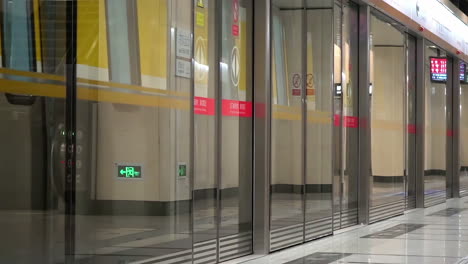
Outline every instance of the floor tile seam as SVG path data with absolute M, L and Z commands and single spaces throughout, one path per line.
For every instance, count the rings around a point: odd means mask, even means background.
M 436 225 L 449 226 L 453 226 L 453 222 L 452 224 L 448 223 L 447 224 L 431 223 L 433 222 L 428 223 L 422 222 L 417 222 L 421 224 L 432 225 Z M 394 222 L 403 222 L 401 221 L 387 220 L 385 221 Z M 463 227 L 468 227 L 468 225 L 457 225 Z M 409 224 L 412 224 L 410 223 L 406 222 Z M 411 220 L 414 221 L 416 220 Z M 404 221 L 403 223 L 405 223 Z
M 370 262 L 354 261 L 336 261 L 331 263 L 335 263 L 340 264 L 340 263 L 347 264 L 367 264 Z M 376 262 L 372 262 L 372 264 L 401 264 L 399 263 L 390 263 Z
M 354 255 L 377 256 L 383 256 L 408 257 L 415 257 L 434 258 L 449 258 L 460 259 L 464 257 L 465 256 L 456 256 L 458 257 L 452 256 L 441 256 L 425 255 L 405 254 L 406 255 L 396 254 L 392 254 L 372 253 L 356 253 L 340 252 L 336 252 L 330 251 L 328 252 L 332 253 L 349 254 Z
M 468 230 L 468 229 L 447 228 L 428 228 L 430 227 L 426 225 L 426 226 L 421 229 L 430 230 Z M 452 225 L 451 227 L 453 227 Z
M 459 242 L 468 242 L 468 240 L 458 240 L 444 239 L 446 240 L 438 239 L 427 239 L 409 238 L 401 238 L 398 237 L 394 238 L 360 238 L 363 239 L 370 239 L 387 240 L 399 240 L 416 241 L 442 241 Z
M 422 232 L 409 232 L 405 234 L 415 234 L 422 235 L 420 234 L 436 235 L 454 235 L 467 236 L 468 238 L 468 234 L 460 234 L 460 232 L 452 232 L 456 234 L 444 233 L 430 232 L 431 231 L 429 230 L 425 230 Z M 439 230 L 442 231 L 448 231 L 446 230 Z M 429 231 L 429 232 L 423 232 L 425 231 Z M 433 229 L 436 230 L 438 229 Z M 452 230 L 455 231 L 457 230 Z

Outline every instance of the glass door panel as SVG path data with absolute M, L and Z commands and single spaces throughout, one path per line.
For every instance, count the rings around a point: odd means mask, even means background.
M 332 232 L 332 157 L 333 117 L 332 113 L 333 93 L 333 54 L 334 50 L 333 41 L 333 22 L 334 14 L 332 8 L 316 8 L 312 7 L 307 9 L 307 51 L 307 59 L 306 66 L 307 70 L 306 89 L 307 116 L 306 129 L 306 166 L 305 189 L 305 241 L 333 233 Z
M 252 59 L 253 1 L 227 0 L 220 1 L 221 9 L 221 29 L 220 66 L 219 70 L 220 78 L 220 99 L 218 103 L 221 107 L 219 112 L 221 129 L 219 167 L 220 165 L 219 198 L 219 235 L 218 239 L 219 249 L 219 262 L 224 261 L 252 253 L 252 208 L 253 136 L 252 73 Z
M 71 231 L 65 220 L 65 165 L 66 141 L 65 112 L 65 65 L 62 60 L 67 54 L 65 34 L 66 30 L 65 25 L 69 22 L 66 13 L 66 1 L 4 1 L 0 3 L 2 11 L 0 22 L 0 167 L 4 182 L 0 186 L 0 232 L 3 238 L 0 243 L 0 263 L 65 263 L 65 239 L 69 242 Z M 50 13 L 58 15 L 50 17 Z
M 446 97 L 447 91 L 446 82 L 448 74 L 447 67 L 447 57 L 445 52 L 433 44 L 428 43 L 425 49 L 426 53 L 425 58 L 425 131 L 424 184 L 424 203 L 426 207 L 445 202 L 446 196 L 446 123 Z
M 77 176 L 75 259 L 83 263 L 116 263 L 147 262 L 160 263 L 170 258 L 186 262 L 192 261 L 191 193 L 191 98 L 192 78 L 190 72 L 184 71 L 191 66 L 192 4 L 188 1 L 146 0 L 131 1 L 121 0 L 98 1 L 79 0 L 78 5 L 78 51 L 77 66 L 78 84 L 77 119 L 77 158 L 76 162 Z
M 332 1 L 305 1 L 306 8 L 297 2 L 274 0 L 272 11 L 272 86 L 271 178 L 270 250 L 273 251 L 332 233 L 332 135 L 333 49 L 333 16 Z
M 305 69 L 303 65 L 304 48 L 303 23 L 304 10 L 302 5 L 297 6 L 288 1 L 272 0 L 272 28 L 271 32 L 272 50 L 272 65 L 271 70 L 272 82 L 271 86 L 272 92 L 271 102 L 272 106 L 271 135 L 271 203 L 270 230 L 270 247 L 271 251 L 303 242 L 304 226 L 304 210 L 303 193 L 304 189 L 303 168 L 303 112 L 302 108 L 303 76 Z
M 195 52 L 194 75 L 194 127 L 195 131 L 194 154 L 195 163 L 194 188 L 194 262 L 215 263 L 251 254 L 252 250 L 252 172 L 253 168 L 252 153 L 253 114 L 252 93 L 252 53 L 252 1 L 224 0 L 220 1 L 208 0 L 197 1 L 194 4 L 194 47 Z
M 335 110 L 334 123 L 336 129 L 340 129 L 341 145 L 340 153 L 341 161 L 337 170 L 340 176 L 335 178 L 336 191 L 334 201 L 334 229 L 338 229 L 343 228 L 357 224 L 358 216 L 358 191 L 357 187 L 358 179 L 358 123 L 358 32 L 358 7 L 351 2 L 344 1 L 340 7 L 341 19 L 340 23 L 341 27 L 340 41 L 336 41 L 341 45 L 336 47 L 335 56 L 338 51 L 340 55 L 335 59 L 335 63 L 340 60 L 341 62 L 339 69 L 335 68 L 335 73 L 337 72 L 341 74 L 340 78 L 335 76 L 335 103 L 340 101 L 341 110 Z
M 370 86 L 371 139 L 371 165 L 370 198 L 370 222 L 382 220 L 403 213 L 405 206 L 405 178 L 406 164 L 405 160 L 406 154 L 406 77 L 405 61 L 406 57 L 405 35 L 390 24 L 372 15 L 371 17 Z
M 210 0 L 194 1 L 194 34 L 193 38 L 194 54 L 193 76 L 194 80 L 194 151 L 193 156 L 194 160 L 193 209 L 193 241 L 194 261 L 202 260 L 208 263 L 217 263 L 217 244 L 219 215 L 218 198 L 218 179 L 216 171 L 217 144 L 216 113 L 217 82 L 218 78 L 216 51 L 217 41 L 217 31 L 216 24 L 217 14 L 215 1 Z M 196 23 L 198 15 L 200 23 Z

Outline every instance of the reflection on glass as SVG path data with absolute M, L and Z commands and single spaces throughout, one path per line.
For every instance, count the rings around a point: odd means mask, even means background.
M 271 178 L 271 199 L 270 240 L 271 250 L 275 250 L 332 233 L 332 201 L 331 150 L 332 131 L 333 53 L 333 12 L 330 1 L 321 2 L 307 1 L 307 9 L 303 9 L 297 2 L 273 1 L 272 34 L 272 65 L 271 69 L 272 83 Z M 304 109 L 307 113 L 307 121 L 304 117 Z M 307 107 L 302 103 L 306 98 Z
M 376 221 L 403 213 L 405 200 L 404 177 L 406 168 L 405 159 L 405 141 L 406 107 L 405 102 L 406 98 L 405 67 L 405 37 L 401 32 L 389 24 L 372 15 L 371 20 L 371 43 L 370 60 L 371 64 L 370 79 L 372 86 L 370 97 L 371 127 L 371 167 L 370 200 L 370 221 Z
M 219 254 L 219 261 L 223 261 L 251 253 L 252 249 L 252 176 L 253 164 L 252 159 L 253 141 L 252 134 L 253 130 L 252 79 L 252 33 L 253 19 L 252 14 L 253 8 L 252 1 L 221 0 L 221 48 L 220 53 L 221 68 L 220 66 L 221 100 L 221 129 L 220 170 L 221 174 L 219 186 L 220 191 Z
M 281 10 L 280 1 L 273 1 L 272 36 L 272 106 L 271 141 L 271 248 L 276 249 L 303 241 L 303 224 L 304 218 L 303 211 L 302 144 L 302 113 L 301 109 L 302 75 L 303 70 L 302 63 L 302 45 L 302 34 L 302 19 L 303 13 L 302 9 L 294 10 Z M 288 241 L 281 241 L 286 234 L 292 238 Z
M 357 7 L 351 2 L 343 3 L 342 24 L 342 46 L 341 48 L 342 56 L 342 116 L 338 124 L 342 126 L 342 157 L 343 162 L 342 166 L 340 184 L 341 182 L 340 199 L 339 218 L 340 220 L 339 225 L 335 220 L 335 227 L 343 228 L 357 224 L 358 209 L 357 198 L 358 190 L 357 186 L 358 172 L 358 121 L 358 68 L 355 66 L 358 65 L 358 33 L 358 20 Z
M 77 128 L 77 201 L 75 259 L 83 263 L 127 263 L 146 260 L 157 264 L 170 254 L 172 258 L 190 261 L 192 255 L 191 214 L 190 113 L 191 67 L 192 4 L 188 1 L 146 0 L 127 1 L 123 0 L 108 1 L 80 0 L 78 4 L 78 42 L 77 73 L 78 77 Z
M 432 44 L 426 45 L 425 72 L 425 144 L 424 173 L 425 207 L 444 202 L 446 197 L 446 96 L 447 60 L 445 52 Z
M 461 79 L 462 79 L 460 87 L 460 129 L 459 133 L 460 147 L 459 153 L 460 167 L 460 196 L 464 196 L 468 195 L 468 140 L 466 136 L 468 133 L 468 84 L 467 65 L 465 62 L 461 62 Z
M 0 124 L 0 169 L 4 181 L 0 186 L 0 231 L 2 238 L 0 244 L 0 263 L 64 263 L 65 216 L 64 192 L 65 152 L 65 103 L 64 60 L 66 53 L 64 35 L 66 31 L 66 2 L 48 1 L 22 1 L 1 1 L 2 14 L 0 22 Z M 49 13 L 63 14 L 50 18 Z
M 332 114 L 333 74 L 332 61 L 334 48 L 329 44 L 333 42 L 333 9 L 309 9 L 307 13 L 307 74 L 306 93 L 307 105 L 306 148 L 305 209 L 305 239 L 307 240 L 330 234 L 332 230 L 332 152 Z
M 216 88 L 215 67 L 216 63 L 215 58 L 214 47 L 216 43 L 215 26 L 215 6 L 213 0 L 208 0 L 201 3 L 204 5 L 195 5 L 195 14 L 203 15 L 207 23 L 199 24 L 195 23 L 194 32 L 194 122 L 194 195 L 193 206 L 194 210 L 193 219 L 195 250 L 200 247 L 210 246 L 211 257 L 207 260 L 216 261 L 216 246 L 218 214 L 217 205 L 217 180 L 215 170 L 216 145 L 215 130 L 215 86 Z
M 333 164 L 333 213 L 334 211 L 333 219 L 334 223 L 333 225 L 334 229 L 339 229 L 341 224 L 340 216 L 341 214 L 341 207 L 342 165 L 343 161 L 342 156 L 342 128 L 341 126 L 343 101 L 342 98 L 343 91 L 342 78 L 342 8 L 341 4 L 335 3 L 334 14 L 334 25 L 335 29 L 334 34 L 334 91 L 334 110 L 333 123 L 334 127 L 333 132 Z

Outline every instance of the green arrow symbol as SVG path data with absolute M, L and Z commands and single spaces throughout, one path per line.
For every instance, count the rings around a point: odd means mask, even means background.
M 121 171 L 120 169 L 120 174 L 122 175 L 127 174 L 124 172 L 126 171 L 122 169 Z

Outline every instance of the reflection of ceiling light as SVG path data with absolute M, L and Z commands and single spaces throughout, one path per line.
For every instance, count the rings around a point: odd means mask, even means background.
M 428 47 L 431 48 L 436 49 L 437 47 L 433 45 Z

